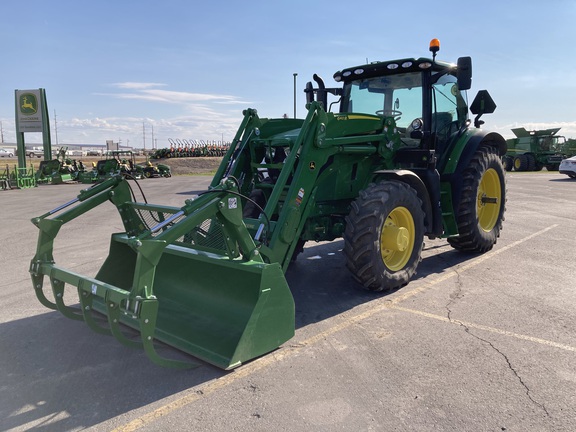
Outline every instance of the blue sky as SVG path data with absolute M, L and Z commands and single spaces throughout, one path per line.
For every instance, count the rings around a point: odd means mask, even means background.
M 488 89 L 499 108 L 485 119 L 484 127 L 512 138 L 511 127 L 534 129 L 561 127 L 560 134 L 576 138 L 576 29 L 576 4 L 573 0 L 464 2 L 460 1 L 339 1 L 269 0 L 196 2 L 177 0 L 151 1 L 147 0 L 49 1 L 30 0 L 5 2 L 0 17 L 0 117 L 5 142 L 15 142 L 14 89 L 46 88 L 53 142 L 56 146 L 55 128 L 57 124 L 58 144 L 86 143 L 104 144 L 107 139 L 138 147 L 152 147 L 152 129 L 157 147 L 168 146 L 168 139 L 231 140 L 242 118 L 242 109 L 255 107 L 263 118 L 293 114 L 293 73 L 297 73 L 297 116 L 305 116 L 304 86 L 316 72 L 331 86 L 335 85 L 332 74 L 342 68 L 379 60 L 429 56 L 428 43 L 433 37 L 442 41 L 438 59 L 455 62 L 460 55 L 473 57 L 473 84 L 469 99 L 480 89 Z M 26 134 L 26 143 L 41 142 L 40 134 Z

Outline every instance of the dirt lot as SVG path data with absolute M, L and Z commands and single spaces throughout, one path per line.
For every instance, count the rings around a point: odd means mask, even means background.
M 153 164 L 161 163 L 170 166 L 173 175 L 207 174 L 211 174 L 216 171 L 222 159 L 219 157 L 200 157 L 198 158 L 176 158 L 157 160 L 152 160 Z

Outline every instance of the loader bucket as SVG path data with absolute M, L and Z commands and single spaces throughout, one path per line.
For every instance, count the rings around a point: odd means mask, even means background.
M 239 366 L 242 362 L 259 356 L 275 349 L 294 335 L 294 302 L 281 268 L 278 264 L 267 264 L 252 262 L 238 262 L 176 247 L 167 246 L 156 268 L 153 291 L 158 301 L 158 313 L 155 332 L 156 339 L 224 369 L 229 369 Z M 117 235 L 111 242 L 110 253 L 95 279 L 129 291 L 136 266 L 136 253 Z M 127 319 L 126 324 L 133 325 L 133 320 Z M 105 310 L 103 305 L 98 309 Z
M 224 369 L 232 369 L 249 360 L 274 350 L 294 335 L 294 302 L 280 264 L 265 262 L 242 220 L 242 211 L 232 182 L 178 208 L 133 202 L 130 187 L 119 175 L 113 177 L 84 191 L 75 199 L 31 221 L 40 229 L 36 254 L 31 262 L 30 271 L 36 294 L 41 303 L 50 308 L 59 310 L 67 317 L 84 321 L 97 332 L 112 335 L 125 345 L 142 347 L 153 362 L 165 366 L 186 367 L 192 364 L 162 357 L 156 352 L 155 339 Z M 108 256 L 94 277 L 77 274 L 56 264 L 53 255 L 53 244 L 61 226 L 106 201 L 111 201 L 120 212 L 126 232 L 112 234 Z M 67 306 L 64 302 L 67 284 L 77 287 L 80 308 Z M 120 322 L 140 332 L 139 341 L 129 337 Z M 50 280 L 54 301 L 44 294 L 43 285 L 45 277 Z M 108 324 L 103 326 L 94 311 L 106 316 Z

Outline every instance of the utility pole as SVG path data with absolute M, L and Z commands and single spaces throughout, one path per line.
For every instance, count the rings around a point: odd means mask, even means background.
M 151 134 L 152 144 L 152 148 L 156 147 L 154 145 L 155 140 L 154 142 L 154 130 L 152 122 L 151 125 Z
M 3 144 L 4 143 L 3 128 L 2 122 L 0 120 L 0 142 Z
M 146 144 L 145 129 L 145 122 L 143 122 L 143 150 L 147 149 L 146 148 Z

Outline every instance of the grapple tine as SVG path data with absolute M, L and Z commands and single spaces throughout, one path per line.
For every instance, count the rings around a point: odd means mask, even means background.
M 48 299 L 44 293 L 43 289 L 44 275 L 35 273 L 35 271 L 31 270 L 32 280 L 35 291 L 36 296 L 42 305 L 50 309 L 59 310 L 56 304 Z
M 119 342 L 126 346 L 133 348 L 142 348 L 143 344 L 139 341 L 130 339 L 124 335 L 120 328 L 120 321 L 121 313 L 119 304 L 111 301 L 106 301 L 106 308 L 108 320 L 110 327 L 111 332 L 116 338 Z
M 75 308 L 68 306 L 64 303 L 64 293 L 65 283 L 50 276 L 50 280 L 57 308 L 63 315 L 71 319 L 78 320 L 84 320 L 83 312 L 77 308 Z
M 93 295 L 79 287 L 78 288 L 78 293 L 80 301 L 81 310 L 83 315 L 84 320 L 91 329 L 96 332 L 101 334 L 108 335 L 112 335 L 111 329 L 98 324 L 95 319 L 92 311 L 93 309 Z

